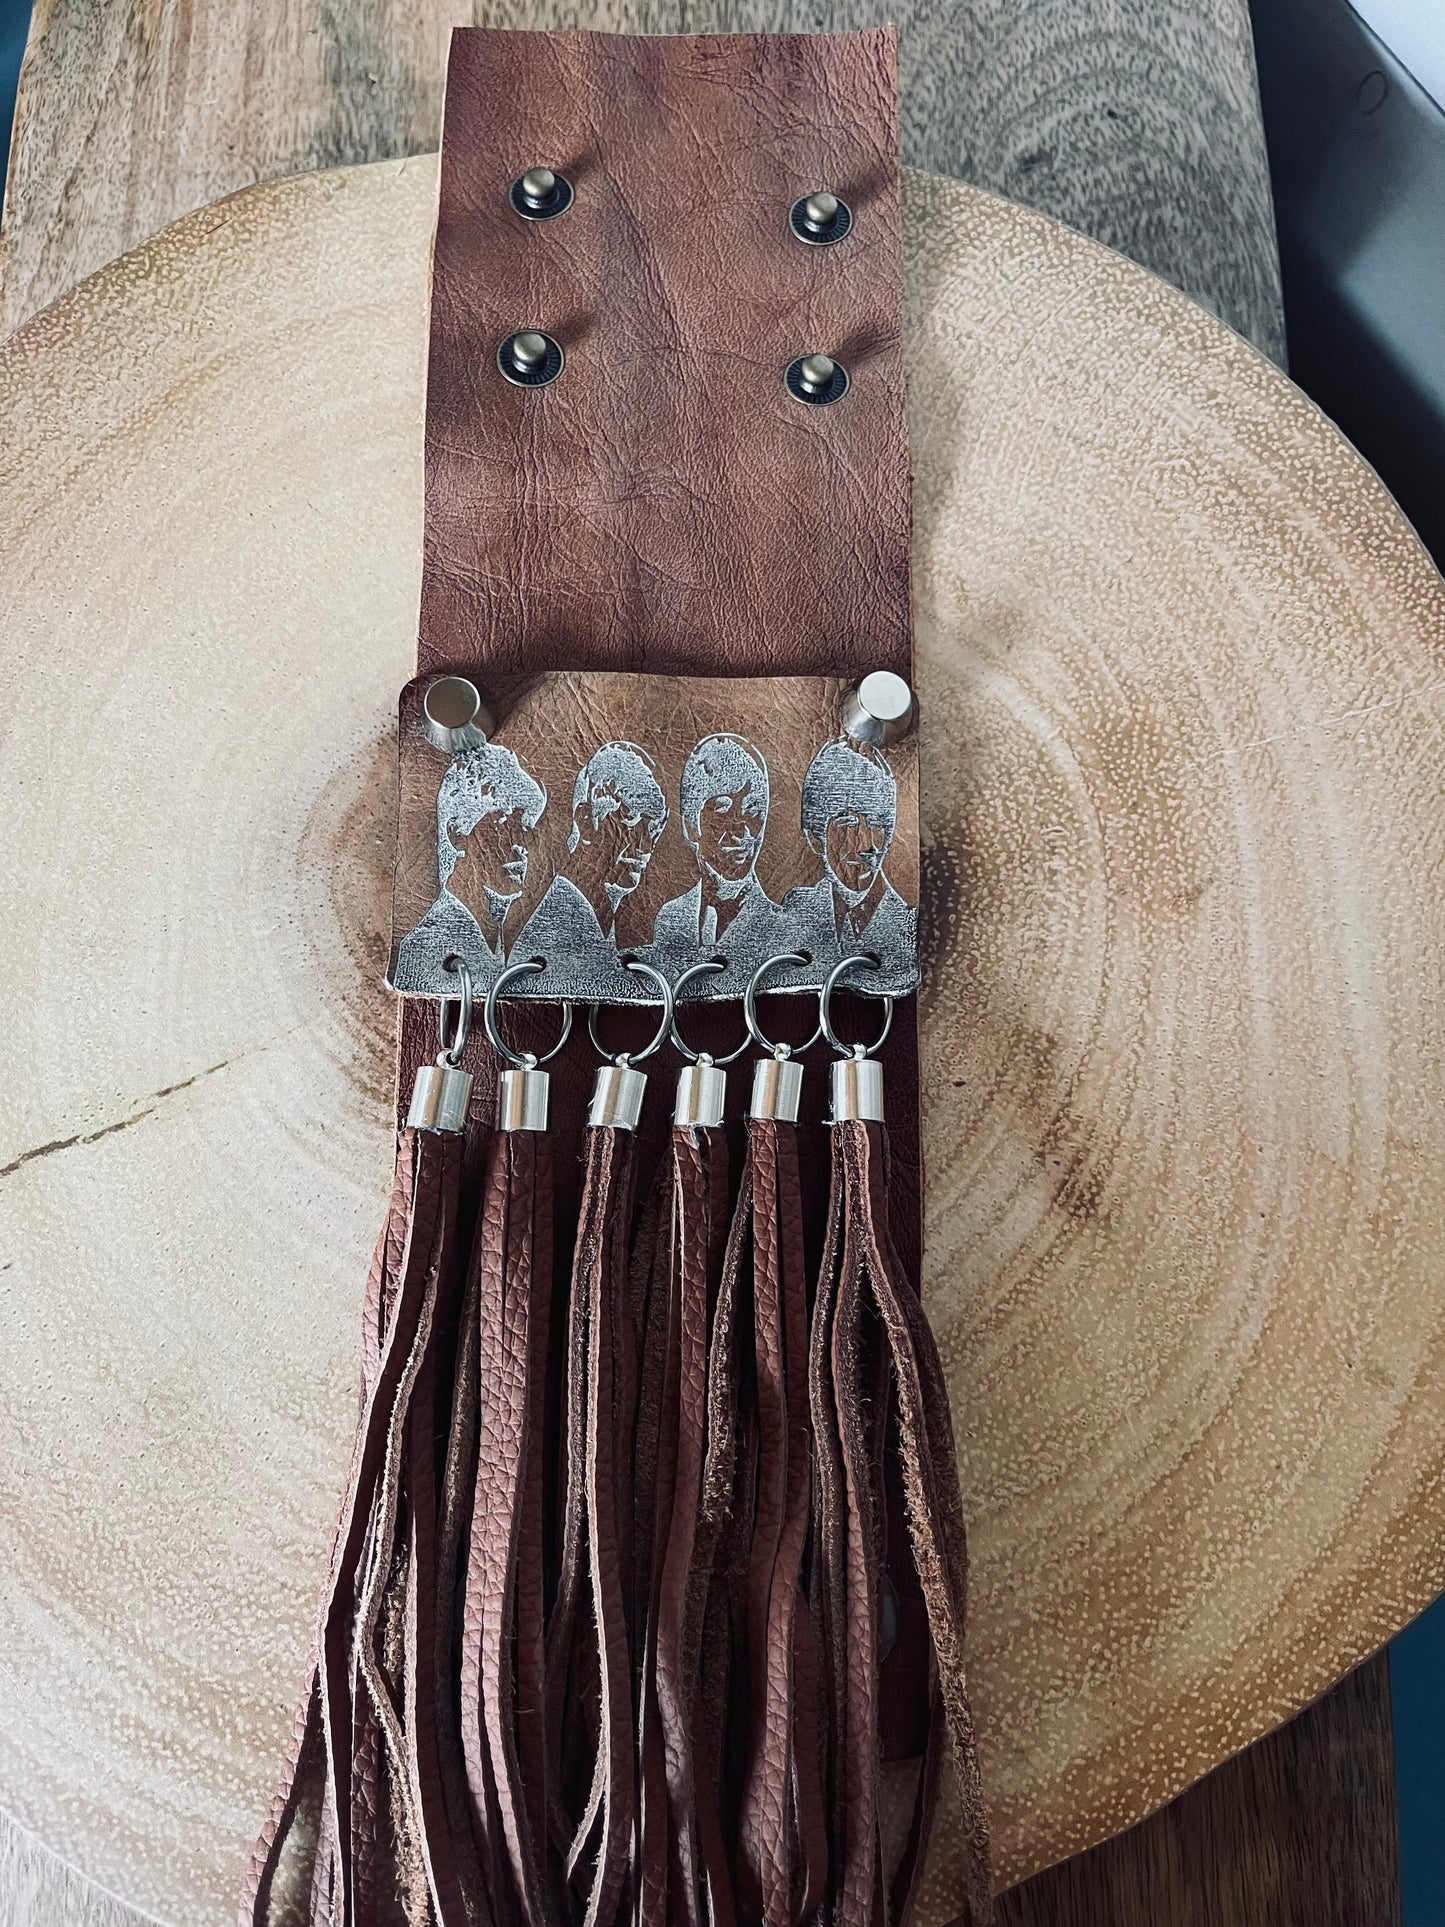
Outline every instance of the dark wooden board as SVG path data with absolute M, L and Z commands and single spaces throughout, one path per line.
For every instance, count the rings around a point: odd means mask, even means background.
M 1291 1722 L 1217 1769 L 1143 1824 L 1015 1888 L 1001 1903 L 999 1927 L 1389 1927 L 1400 1919 L 1388 1657 L 1380 1652 Z

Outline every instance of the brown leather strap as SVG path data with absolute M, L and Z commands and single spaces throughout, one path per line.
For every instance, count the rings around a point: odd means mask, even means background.
M 749 1123 L 749 1204 L 759 1445 L 757 1508 L 748 1581 L 748 1638 L 753 1706 L 750 1757 L 742 1795 L 739 1834 L 739 1874 L 745 1900 L 766 1927 L 790 1927 L 809 1916 L 818 1902 L 826 1850 L 826 1829 L 815 1739 L 811 1726 L 801 1747 L 794 1706 L 797 1642 L 811 1639 L 811 1629 L 797 1624 L 809 1611 L 802 1589 L 803 1561 L 811 1515 L 811 1429 L 808 1410 L 807 1296 L 796 1128 L 762 1118 Z
M 829 1750 L 836 1864 L 831 1879 L 834 1920 L 842 1927 L 880 1927 L 885 1920 L 904 1918 L 916 1889 L 939 1784 L 938 1726 L 948 1737 L 961 1802 L 950 1823 L 962 1826 L 967 1872 L 964 1918 L 970 1927 L 986 1927 L 992 1919 L 988 1841 L 963 1655 L 967 1557 L 948 1402 L 937 1348 L 916 1293 L 903 1272 L 888 1228 L 886 1146 L 881 1125 L 850 1121 L 833 1126 L 833 1182 L 829 1232 L 815 1307 L 809 1379 L 817 1458 L 816 1551 L 823 1601 L 825 1663 L 833 1725 Z M 902 1841 L 886 1840 L 880 1792 L 878 1681 L 889 1487 L 901 1473 L 912 1567 L 926 1610 L 926 1625 L 937 1668 L 935 1684 L 924 1686 L 927 1749 L 917 1781 L 912 1821 Z
M 641 1656 L 641 1919 L 646 1927 L 699 1927 L 707 1910 L 697 1819 L 693 1756 L 699 1659 L 710 1572 L 711 1536 L 699 1527 L 707 1439 L 709 1342 L 728 1228 L 728 1152 L 722 1131 L 679 1126 L 672 1131 L 668 1175 L 667 1296 L 662 1311 L 666 1333 L 655 1501 L 656 1527 L 645 1642 Z
M 992 1920 L 989 1844 L 964 1656 L 968 1564 L 949 1401 L 936 1342 L 916 1293 L 904 1277 L 888 1230 L 886 1150 L 882 1126 L 854 1122 L 833 1127 L 843 1162 L 860 1269 L 865 1271 L 888 1345 L 898 1398 L 902 1460 L 910 1533 L 938 1668 L 938 1683 L 961 1804 L 953 1820 L 964 1828 L 969 1879 L 967 1920 L 975 1927 Z
M 561 1571 L 547 1642 L 548 1738 L 562 1767 L 550 1804 L 568 1886 L 578 1895 L 584 1927 L 614 1927 L 627 1894 L 636 1817 L 630 1545 L 624 1509 L 630 1502 L 637 1366 L 629 1261 L 636 1179 L 636 1141 L 630 1131 L 601 1127 L 588 1131 L 583 1196 L 572 1276 L 566 1387 L 568 1452 Z M 595 1733 L 595 1742 L 578 1757 L 575 1738 Z M 570 1725 L 574 1746 L 563 1743 Z
M 416 1750 L 408 1741 L 377 1635 L 392 1567 L 412 1400 L 428 1369 L 428 1347 L 438 1303 L 448 1291 L 455 1262 L 455 1230 L 461 1171 L 461 1144 L 456 1137 L 406 1131 L 399 1136 L 393 1192 L 368 1283 L 364 1328 L 364 1381 L 361 1413 L 320 1616 L 313 1676 L 275 1802 L 255 1853 L 241 1909 L 242 1922 L 265 1921 L 280 1852 L 319 1760 L 325 1785 L 311 1889 L 312 1920 L 370 1918 L 376 1895 L 368 1882 L 380 1815 L 372 1737 L 389 1738 L 393 1769 L 415 1798 L 418 1780 L 409 1767 Z
M 474 1818 L 488 1834 L 493 1801 L 518 1919 L 534 1927 L 548 1920 L 545 1793 L 547 1778 L 543 1667 L 543 1528 L 541 1459 L 552 1285 L 552 1162 L 546 1134 L 500 1131 L 491 1139 L 474 1250 L 478 1313 L 480 1438 L 469 1540 L 461 1660 L 462 1733 Z M 491 1869 L 494 1886 L 504 1875 L 499 1864 Z
M 902 268 L 893 30 L 834 35 L 627 36 L 461 29 L 452 37 L 433 275 L 426 434 L 426 530 L 417 670 L 464 669 L 480 682 L 539 669 L 625 669 L 677 674 L 911 674 L 909 461 L 901 346 Z M 895 1109 L 896 1238 L 911 1270 L 919 1247 L 916 1038 L 911 1009 L 902 1009 L 884 1051 Z M 548 329 L 567 352 L 561 377 L 542 390 L 512 387 L 495 367 L 500 340 L 523 325 Z M 844 245 L 802 246 L 787 227 L 791 201 L 823 185 L 846 196 L 855 221 Z M 809 409 L 787 394 L 782 373 L 791 359 L 818 347 L 840 356 L 853 382 L 834 407 Z M 539 160 L 568 174 L 576 198 L 559 219 L 527 223 L 510 208 L 509 184 Z M 552 1123 L 559 1142 L 579 1142 L 592 1059 L 581 1036 L 554 1068 Z M 433 1049 L 431 1008 L 410 1006 L 403 1021 L 402 1088 Z M 576 1222 L 577 1170 L 558 1162 L 557 1223 Z M 496 1068 L 480 1041 L 468 1059 L 485 1109 Z M 827 1163 L 822 1131 L 806 1127 L 804 1169 Z M 810 1190 L 807 1215 L 820 1236 L 824 1184 Z M 644 1132 L 646 1166 L 661 1150 L 657 1123 Z

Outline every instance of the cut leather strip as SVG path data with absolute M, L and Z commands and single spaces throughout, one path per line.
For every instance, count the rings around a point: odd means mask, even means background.
M 985 1927 L 993 1918 L 988 1837 L 965 1662 L 964 1635 L 967 1598 L 967 1550 L 949 1402 L 936 1342 L 921 1303 L 902 1272 L 888 1229 L 886 1146 L 881 1126 L 854 1122 L 833 1127 L 842 1151 L 849 1194 L 855 1202 L 859 1241 L 893 1363 L 901 1424 L 904 1485 L 916 1565 L 928 1612 L 929 1629 L 938 1665 L 940 1695 L 958 1783 L 969 1870 L 966 1916 L 974 1927 Z
M 312 1892 L 312 1916 L 356 1917 L 358 1898 L 369 1913 L 370 1897 L 352 1885 L 358 1839 L 365 1862 L 377 1815 L 364 1757 L 356 1749 L 357 1680 L 367 1673 L 372 1659 L 353 1645 L 353 1619 L 381 1592 L 379 1563 L 388 1562 L 392 1497 L 388 1476 L 398 1465 L 399 1433 L 405 1426 L 407 1400 L 421 1366 L 438 1296 L 452 1261 L 461 1165 L 460 1139 L 410 1130 L 399 1135 L 393 1192 L 368 1282 L 364 1328 L 363 1401 L 347 1488 L 333 1545 L 317 1640 L 317 1665 L 293 1753 L 254 1857 L 241 1909 L 242 1921 L 265 1921 L 280 1850 L 292 1822 L 308 1758 L 319 1747 L 325 1767 L 325 1812 Z M 395 1710 L 376 1673 L 360 1690 L 369 1698 L 386 1697 L 389 1712 Z M 398 1762 L 405 1769 L 406 1740 L 398 1728 L 392 1735 Z M 373 1515 L 379 1497 L 386 1517 Z
M 811 1522 L 811 1428 L 808 1405 L 808 1317 L 796 1127 L 788 1123 L 756 1118 L 748 1123 L 748 1181 L 745 1188 L 750 1237 L 759 1449 L 757 1504 L 748 1578 L 748 1645 L 752 1692 L 752 1733 L 739 1825 L 739 1889 L 750 1910 L 769 1927 L 792 1927 L 816 1906 L 825 1872 L 826 1832 L 813 1723 L 800 1738 L 795 1710 L 796 1646 L 812 1638 L 803 1586 L 803 1560 Z
M 630 36 L 464 29 L 452 36 L 433 274 L 426 412 L 426 526 L 417 668 L 421 676 L 460 670 L 480 683 L 545 670 L 627 670 L 679 675 L 913 675 L 909 614 L 909 459 L 901 344 L 902 266 L 894 36 L 890 28 L 853 34 Z M 919 1246 L 916 1041 L 911 1003 L 900 1009 L 883 1055 L 895 1104 L 896 1238 L 913 1275 Z M 545 390 L 515 388 L 496 373 L 496 348 L 522 316 L 554 334 L 568 354 L 562 376 Z M 833 249 L 802 247 L 786 226 L 790 199 L 823 183 L 845 194 L 855 218 L 847 243 Z M 809 410 L 787 395 L 781 373 L 808 341 L 847 360 L 854 381 L 841 404 Z M 546 152 L 574 185 L 574 204 L 557 221 L 523 222 L 508 204 L 508 184 Z M 592 1063 L 580 1036 L 554 1067 L 552 1119 L 558 1142 L 579 1143 Z M 403 1017 L 402 1086 L 432 1051 L 430 1009 L 409 1003 Z M 580 1201 L 577 1164 L 558 1160 L 557 1213 L 563 1260 Z M 490 1106 L 495 1068 L 478 1051 L 476 1103 Z M 804 1196 L 811 1233 L 821 1239 L 825 1186 Z M 805 1169 L 826 1156 L 820 1129 L 806 1126 Z M 661 1124 L 643 1119 L 647 1169 L 661 1150 Z M 714 1049 L 733 1028 L 724 1014 L 714 1040 L 700 1023 L 695 1042 Z M 829 530 L 827 567 L 818 567 L 815 530 Z
M 463 1727 L 474 1811 L 485 1811 L 494 1799 L 517 1919 L 538 1927 L 548 1918 L 546 1848 L 541 1454 L 552 1287 L 551 1148 L 545 1133 L 497 1132 L 490 1142 L 474 1255 L 478 1307 L 480 1440 L 471 1521 L 462 1648 Z M 493 1880 L 500 1883 L 503 1868 L 494 1865 Z
M 563 1562 L 547 1645 L 550 1738 L 556 1735 L 564 1776 L 554 1803 L 567 1883 L 579 1897 L 584 1927 L 613 1927 L 628 1897 L 632 1846 L 637 1822 L 632 1659 L 630 1537 L 622 1507 L 629 1502 L 638 1367 L 629 1262 L 636 1180 L 636 1145 L 632 1132 L 602 1126 L 588 1130 L 583 1198 L 571 1284 L 567 1377 L 568 1467 L 564 1503 Z M 595 1688 L 595 1719 L 574 1730 L 595 1732 L 591 1759 L 570 1762 L 561 1736 L 587 1696 L 589 1683 Z
M 882 1827 L 876 1694 L 887 1481 L 903 1480 L 912 1557 L 923 1598 L 938 1677 L 933 1701 L 959 1777 L 960 1810 L 950 1820 L 963 1828 L 968 1872 L 963 1919 L 974 1927 L 993 1921 L 987 1833 L 963 1656 L 967 1555 L 948 1404 L 936 1345 L 916 1293 L 902 1271 L 888 1227 L 885 1138 L 880 1125 L 850 1121 L 833 1126 L 833 1182 L 829 1232 L 815 1306 L 810 1379 L 818 1468 L 815 1522 L 824 1609 L 825 1670 L 833 1719 L 829 1758 L 835 1848 L 843 1856 L 833 1879 L 833 1919 L 842 1927 L 870 1927 L 912 1903 L 938 1788 L 937 1736 L 931 1735 L 918 1783 L 912 1821 L 890 1867 Z M 888 1414 L 897 1402 L 896 1450 Z
M 722 1130 L 680 1126 L 672 1131 L 666 1181 L 665 1292 L 651 1298 L 648 1306 L 664 1335 L 651 1583 L 640 1671 L 639 1707 L 642 1774 L 640 1817 L 641 1920 L 645 1927 L 676 1922 L 682 1927 L 701 1927 L 708 1905 L 697 1819 L 694 1746 L 699 1730 L 698 1673 L 709 1582 L 712 1535 L 700 1524 L 707 1443 L 709 1346 L 728 1227 L 728 1152 Z

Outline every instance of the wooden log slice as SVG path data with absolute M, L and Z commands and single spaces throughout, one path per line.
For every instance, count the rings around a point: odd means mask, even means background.
M 908 220 L 929 959 L 923 1018 L 929 1182 L 927 1297 L 949 1368 L 975 1554 L 972 1653 L 1000 1875 L 1007 1882 L 1122 1827 L 1304 1703 L 1402 1623 L 1444 1582 L 1445 1314 L 1436 1274 L 1444 1220 L 1445 590 L 1377 480 L 1288 382 L 1219 323 L 1140 270 L 1039 217 L 934 177 L 911 177 Z M 435 164 L 426 159 L 282 182 L 201 211 L 79 288 L 0 349 L 0 1004 L 7 1015 L 0 1148 L 0 1802 L 90 1875 L 166 1921 L 225 1921 L 290 1719 L 354 1412 L 360 1291 L 388 1175 L 392 1006 L 383 991 L 394 696 L 412 661 L 421 536 L 421 384 Z M 922 1920 L 951 1913 L 948 1826 L 943 1826 Z

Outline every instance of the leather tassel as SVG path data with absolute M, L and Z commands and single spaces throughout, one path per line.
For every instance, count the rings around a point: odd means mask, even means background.
M 715 1536 L 702 1512 L 708 1441 L 708 1354 L 728 1232 L 728 1151 L 722 1124 L 725 1074 L 705 1058 L 680 1073 L 675 1120 L 660 1179 L 654 1258 L 650 1270 L 635 1488 L 638 1508 L 652 1512 L 638 1697 L 641 1781 L 639 1821 L 640 1921 L 644 1927 L 701 1927 L 708 1914 L 707 1884 L 697 1812 L 694 1734 L 697 1729 L 700 1660 Z
M 242 1927 L 264 1927 L 277 1907 L 288 1919 L 307 1912 L 314 1927 L 368 1927 L 381 1911 L 438 1927 L 467 1927 L 444 1809 L 436 1711 L 450 1611 L 437 1564 L 436 1439 L 442 1431 L 437 1353 L 448 1349 L 458 1312 L 457 1222 L 471 1076 L 459 1067 L 471 1028 L 471 981 L 464 970 L 455 1036 L 417 1076 L 406 1127 L 398 1135 L 392 1195 L 369 1272 L 363 1308 L 361 1405 L 345 1490 L 332 1542 L 305 1693 L 269 1816 L 256 1845 L 238 1913 Z M 287 1845 L 295 1837 L 296 1851 L 283 1873 Z
M 553 1195 L 551 1146 L 546 1127 L 545 1073 L 530 1068 L 507 1076 L 538 1080 L 544 1092 L 526 1127 L 505 1128 L 509 1093 L 504 1089 L 501 1121 L 489 1145 L 471 1272 L 477 1319 L 477 1400 L 479 1432 L 467 1553 L 461 1655 L 461 1731 L 475 1842 L 488 1870 L 494 1918 L 539 1927 L 557 1917 L 549 1898 L 546 1790 L 549 1778 L 544 1713 L 544 1539 L 543 1449 L 552 1289 Z
M 756 1101 L 748 1125 L 748 1157 L 738 1208 L 751 1283 L 758 1450 L 756 1506 L 747 1573 L 747 1645 L 751 1703 L 749 1747 L 738 1822 L 738 1892 L 748 1917 L 771 1927 L 799 1927 L 818 1907 L 826 1881 L 827 1835 L 814 1706 L 805 1703 L 800 1720 L 796 1686 L 801 1676 L 806 1690 L 816 1679 L 816 1636 L 803 1573 L 812 1511 L 811 1426 L 808 1403 L 808 1316 L 796 1123 L 786 1116 L 759 1114 Z
M 637 1825 L 631 1505 L 632 1455 L 638 1384 L 638 1359 L 629 1260 L 636 1181 L 636 1126 L 646 1079 L 621 1062 L 600 1071 L 587 1128 L 583 1190 L 572 1274 L 565 1379 L 566 1432 L 562 1530 L 557 1590 L 546 1636 L 546 1736 L 550 1781 L 548 1810 L 565 1886 L 574 1896 L 584 1927 L 614 1927 L 630 1914 L 632 1861 Z
M 952 1754 L 967 1867 L 965 1923 L 985 1927 L 993 1920 L 988 1839 L 964 1661 L 967 1555 L 949 1406 L 936 1342 L 891 1238 L 880 1072 L 861 1054 L 834 1066 L 831 1189 L 828 1232 L 814 1310 L 809 1380 L 817 1468 L 814 1519 L 830 1730 L 828 1754 L 834 1857 L 825 1917 L 837 1927 L 871 1927 L 907 1919 L 926 1849 L 938 1782 L 938 1727 Z M 884 1610 L 885 1482 L 901 1475 L 912 1560 L 925 1607 L 936 1667 L 930 1737 L 909 1834 L 893 1867 L 884 1865 L 878 1778 L 879 1744 L 877 1685 Z
M 463 1147 L 459 1128 L 410 1128 L 399 1133 L 393 1194 L 369 1275 L 363 1323 L 363 1396 L 345 1493 L 332 1547 L 307 1691 L 272 1809 L 255 1850 L 239 1914 L 243 1927 L 261 1927 L 270 1917 L 277 1872 L 302 1806 L 320 1794 L 311 1846 L 310 1911 L 312 1921 L 360 1926 L 375 1916 L 380 1780 L 388 1779 L 407 1837 L 400 1854 L 419 1856 L 439 1922 L 464 1922 L 444 1840 L 437 1844 L 433 1796 L 439 1785 L 434 1730 L 406 1687 L 408 1672 L 434 1662 L 435 1613 L 417 1605 L 419 1585 L 435 1599 L 432 1347 L 439 1325 L 455 1312 L 456 1230 Z M 391 1624 L 404 1623 L 412 1665 L 381 1638 L 389 1599 Z M 471 1080 L 449 1063 L 436 1072 L 468 1086 Z M 465 1090 L 451 1096 L 464 1115 Z

